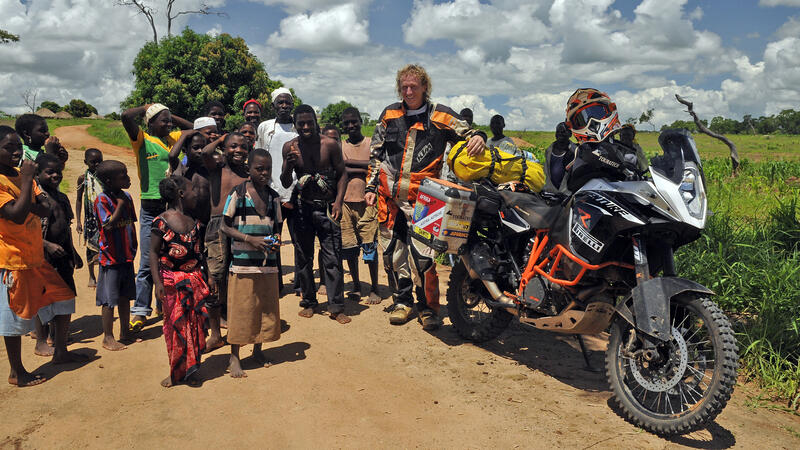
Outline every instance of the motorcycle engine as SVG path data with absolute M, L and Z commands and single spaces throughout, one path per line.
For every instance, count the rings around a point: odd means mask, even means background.
M 525 306 L 544 314 L 549 314 L 553 313 L 550 298 L 550 290 L 546 285 L 544 280 L 538 277 L 534 277 L 526 284 L 523 294 L 523 299 Z

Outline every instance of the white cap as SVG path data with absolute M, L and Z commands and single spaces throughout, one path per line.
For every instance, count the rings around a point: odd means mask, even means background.
M 280 87 L 280 88 L 274 90 L 271 94 L 271 98 L 273 102 L 274 102 L 277 97 L 282 94 L 287 94 L 291 97 L 293 98 L 292 94 L 291 94 L 290 90 L 284 87 Z
M 193 126 L 193 130 L 199 130 L 208 126 L 217 126 L 215 119 L 208 117 L 200 117 L 195 120 Z
M 160 112 L 164 110 L 169 110 L 165 105 L 158 103 L 154 103 L 146 110 L 145 117 L 145 122 L 146 124 L 150 122 L 150 120 L 160 113 Z

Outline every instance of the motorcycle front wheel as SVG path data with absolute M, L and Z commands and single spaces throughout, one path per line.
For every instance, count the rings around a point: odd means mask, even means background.
M 453 268 L 450 275 L 447 292 L 448 315 L 458 334 L 464 339 L 476 342 L 483 342 L 495 338 L 505 330 L 513 316 L 508 312 L 499 308 L 493 308 L 487 305 L 484 300 L 490 297 L 482 282 L 471 278 L 464 264 L 459 261 Z
M 620 317 L 612 325 L 606 357 L 606 371 L 611 390 L 624 418 L 635 425 L 653 433 L 664 436 L 685 434 L 702 428 L 720 413 L 729 400 L 736 382 L 738 362 L 738 351 L 734 334 L 726 316 L 710 299 L 691 294 L 683 294 L 672 299 L 670 305 L 671 341 L 657 347 L 656 358 L 644 351 L 633 327 Z

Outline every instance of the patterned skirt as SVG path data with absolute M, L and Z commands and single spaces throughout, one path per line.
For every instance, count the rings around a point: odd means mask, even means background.
M 207 334 L 207 324 L 208 314 L 204 300 L 209 296 L 209 289 L 199 270 L 191 272 L 172 271 L 161 269 L 160 273 L 164 284 L 165 296 L 163 303 L 164 318 L 163 331 L 166 343 L 170 367 L 170 374 L 173 384 L 184 380 L 198 370 L 201 360 L 201 354 L 205 347 L 205 338 Z

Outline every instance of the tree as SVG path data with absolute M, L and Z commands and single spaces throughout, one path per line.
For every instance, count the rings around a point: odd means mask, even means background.
M 642 113 L 639 118 L 638 121 L 640 125 L 645 123 L 649 123 L 653 129 L 653 131 L 655 131 L 655 127 L 653 123 L 651 121 L 653 116 L 653 112 L 654 110 L 652 108 Z
M 328 105 L 321 111 L 319 121 L 322 126 L 332 125 L 340 130 L 342 129 L 341 122 L 341 114 L 346 108 L 353 107 L 353 105 L 345 101 L 340 101 Z
M 211 10 L 204 2 L 198 10 L 174 10 L 176 0 L 166 0 L 165 12 L 167 27 L 167 37 L 172 37 L 171 31 L 173 22 L 176 18 L 182 15 L 196 14 L 201 15 L 215 15 L 228 17 L 226 13 Z M 117 0 L 116 4 L 120 6 L 133 7 L 141 14 L 145 17 L 149 24 L 153 33 L 153 42 L 158 43 L 158 35 L 155 20 L 158 10 L 145 4 L 144 0 Z
M 24 102 L 25 106 L 29 109 L 31 113 L 34 113 L 36 109 L 36 99 L 38 95 L 38 89 L 28 88 L 20 94 Z
M 78 99 L 72 99 L 63 109 L 75 117 L 87 117 L 94 113 L 94 114 L 98 114 L 96 108 L 82 100 Z
M 788 134 L 800 134 L 800 112 L 790 109 L 782 110 L 775 118 L 782 132 Z
M 18 42 L 19 40 L 19 36 L 8 32 L 4 30 L 0 29 L 0 44 L 3 44 L 13 42 Z
M 197 33 L 187 28 L 180 35 L 166 38 L 157 43 L 149 42 L 140 50 L 133 63 L 133 72 L 135 79 L 134 89 L 120 105 L 124 109 L 155 102 L 167 105 L 173 113 L 190 120 L 198 116 L 203 105 L 212 100 L 221 101 L 229 113 L 239 114 L 246 99 L 255 98 L 265 107 L 261 117 L 267 119 L 275 116 L 270 99 L 270 93 L 283 85 L 280 81 L 270 80 L 262 63 L 251 54 L 244 40 L 224 34 L 214 37 Z M 236 124 L 234 119 L 227 123 L 229 129 Z M 296 105 L 301 100 L 295 96 Z
M 121 120 L 121 115 L 115 111 L 105 115 L 106 120 L 107 119 L 114 120 Z
M 40 105 L 38 109 L 45 108 L 55 113 L 61 111 L 62 109 L 63 108 L 56 103 L 52 101 L 46 100 L 48 101 L 43 101 Z

